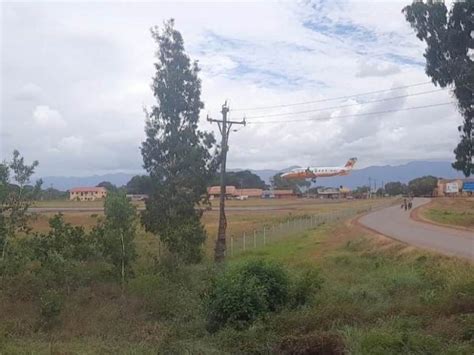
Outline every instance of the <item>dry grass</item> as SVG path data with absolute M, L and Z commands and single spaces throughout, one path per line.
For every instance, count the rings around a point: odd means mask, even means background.
M 421 210 L 421 217 L 434 222 L 442 224 L 464 227 L 469 228 L 474 228 L 474 198 L 439 198 L 431 200 L 433 201 Z
M 226 213 L 228 224 L 228 236 L 240 237 L 244 232 L 249 233 L 257 229 L 262 229 L 264 225 L 277 224 L 290 218 L 333 212 L 350 208 L 361 209 L 371 206 L 376 206 L 381 203 L 387 203 L 383 200 L 360 200 L 324 201 L 315 199 L 279 200 L 272 200 L 255 199 L 243 201 L 227 200 L 227 207 L 259 207 L 254 210 L 239 211 L 230 209 Z M 101 212 L 76 212 L 68 211 L 63 213 L 65 221 L 76 226 L 83 226 L 86 230 L 90 230 L 104 214 Z M 217 232 L 219 212 L 215 210 L 205 212 L 202 219 L 209 236 L 206 242 L 206 252 L 212 253 Z M 49 229 L 49 220 L 55 213 L 48 212 L 46 213 L 37 213 L 31 224 L 32 230 L 46 233 Z M 101 201 L 85 202 L 65 201 L 70 202 L 69 206 L 51 203 L 47 206 L 43 205 L 42 207 L 91 207 Z M 156 238 L 142 230 L 137 241 L 142 246 L 156 245 Z M 73 204 L 82 204 L 80 206 Z

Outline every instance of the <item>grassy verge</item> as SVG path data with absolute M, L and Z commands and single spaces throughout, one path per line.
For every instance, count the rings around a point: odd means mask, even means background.
M 209 278 L 217 273 L 212 265 L 181 266 L 170 263 L 159 265 L 153 262 L 154 254 L 146 255 L 145 251 L 151 252 L 157 246 L 145 241 L 139 248 L 142 255 L 134 279 L 129 283 L 126 297 L 121 299 L 118 284 L 105 280 L 74 290 L 68 296 L 61 314 L 59 325 L 49 332 L 37 329 L 37 306 L 34 300 L 10 297 L 0 287 L 0 314 L 4 317 L 0 325 L 0 353 L 134 353 L 138 354 L 159 353 L 312 353 L 393 354 L 405 353 L 418 354 L 472 354 L 474 350 L 474 266 L 464 261 L 417 250 L 387 239 L 369 235 L 356 227 L 343 225 L 325 225 L 307 232 L 291 235 L 264 248 L 239 254 L 228 262 L 234 263 L 256 258 L 278 261 L 286 266 L 290 273 L 308 269 L 318 269 L 325 283 L 309 305 L 294 309 L 285 309 L 261 319 L 245 330 L 225 328 L 213 334 L 207 333 L 201 299 L 205 293 Z
M 423 217 L 434 222 L 442 224 L 465 227 L 468 228 L 474 228 L 474 199 L 452 199 L 444 198 L 434 200 L 431 204 L 421 211 Z

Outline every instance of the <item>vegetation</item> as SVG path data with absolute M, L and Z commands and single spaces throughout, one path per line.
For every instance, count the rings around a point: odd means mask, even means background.
M 436 188 L 438 179 L 433 176 L 426 176 L 418 178 L 409 181 L 408 188 L 411 194 L 415 196 L 432 196 L 434 189 Z
M 123 290 L 125 284 L 126 278 L 131 272 L 131 265 L 136 256 L 134 241 L 136 233 L 136 209 L 127 198 L 125 193 L 116 193 L 112 192 L 107 195 L 104 206 L 105 220 L 99 227 L 95 229 L 96 241 L 103 256 L 113 264 L 117 275 L 120 275 Z
M 125 188 L 128 194 L 150 194 L 152 190 L 150 176 L 144 175 L 136 175 L 126 184 Z
M 192 63 L 184 51 L 183 39 L 180 33 L 174 29 L 174 20 L 165 23 L 161 31 L 157 28 L 152 29 L 152 35 L 158 46 L 157 54 L 156 73 L 153 82 L 153 93 L 158 103 L 147 113 L 146 130 L 146 139 L 143 143 L 141 150 L 144 162 L 144 167 L 150 175 L 153 190 L 146 202 L 146 209 L 141 218 L 147 230 L 157 234 L 171 252 L 186 262 L 198 262 L 202 256 L 201 247 L 207 235 L 200 220 L 202 212 L 196 209 L 196 206 L 206 201 L 206 193 L 207 183 L 214 174 L 217 167 L 217 159 L 210 152 L 215 143 L 213 135 L 197 129 L 200 111 L 203 107 L 200 97 L 201 91 L 201 83 L 198 77 L 199 68 L 196 62 Z
M 426 60 L 426 74 L 431 77 L 433 82 L 442 87 L 453 86 L 453 93 L 457 100 L 458 108 L 464 119 L 463 125 L 458 127 L 460 134 L 460 142 L 454 151 L 456 160 L 452 165 L 456 169 L 462 171 L 466 177 L 474 173 L 474 132 L 474 113 L 471 106 L 474 101 L 474 91 L 472 85 L 474 81 L 474 62 L 470 56 L 473 46 L 472 29 L 472 15 L 474 11 L 474 0 L 455 1 L 449 13 L 443 1 L 417 1 L 403 9 L 406 19 L 415 31 L 418 38 L 426 43 L 427 47 L 424 56 Z
M 28 231 L 27 220 L 27 211 L 36 195 L 40 190 L 42 181 L 38 181 L 34 189 L 28 188 L 28 184 L 39 162 L 35 161 L 30 165 L 25 164 L 24 159 L 16 149 L 13 153 L 13 157 L 11 162 L 4 162 L 0 164 L 0 240 L 1 262 L 6 263 L 8 245 L 17 235 Z
M 277 311 L 288 302 L 289 294 L 289 278 L 282 266 L 255 260 L 239 265 L 235 265 L 218 277 L 212 285 L 207 298 L 207 326 L 210 331 L 215 331 L 224 326 L 229 325 L 239 329 L 246 327 L 260 317 L 268 313 Z
M 28 274 L 16 275 L 16 283 L 3 284 L 0 290 L 0 311 L 4 318 L 0 330 L 0 351 L 7 353 L 24 352 L 103 352 L 126 353 L 303 353 L 316 350 L 322 353 L 352 354 L 444 353 L 469 354 L 473 352 L 474 269 L 469 263 L 412 249 L 396 242 L 368 236 L 356 229 L 339 226 L 326 226 L 270 244 L 265 248 L 241 254 L 230 260 L 226 270 L 218 270 L 207 264 L 185 265 L 163 254 L 155 264 L 156 253 L 132 262 L 135 273 L 125 287 L 125 298 L 120 298 L 121 290 L 103 273 L 108 267 L 98 266 L 97 256 L 82 263 L 81 278 L 72 278 L 69 289 L 56 285 L 54 289 L 44 289 L 37 300 L 30 298 L 18 281 L 28 280 Z M 266 295 L 272 298 L 262 297 L 257 305 L 274 304 L 272 312 L 265 306 L 251 322 L 228 322 L 209 333 L 209 305 L 243 302 L 228 293 L 215 293 L 217 283 L 227 290 L 233 290 L 231 279 L 239 280 L 252 295 Z M 262 288 L 255 287 L 235 270 L 244 271 L 249 277 L 267 280 Z M 241 308 L 236 308 L 231 317 L 241 314 Z M 213 295 L 223 302 L 209 302 Z M 277 288 L 276 294 L 264 291 Z M 142 248 L 140 254 L 147 255 Z
M 240 189 L 245 188 L 254 188 L 265 189 L 266 185 L 264 181 L 257 175 L 248 170 L 233 172 L 226 172 L 226 185 L 234 186 Z M 216 175 L 212 180 L 208 186 L 215 186 L 220 184 L 220 177 Z
M 398 182 L 389 182 L 385 184 L 384 188 L 386 193 L 390 196 L 404 195 L 408 192 L 408 188 L 407 185 L 397 181 Z
M 421 210 L 422 216 L 427 219 L 438 223 L 469 228 L 474 228 L 474 201 L 467 199 L 438 198 L 432 201 L 427 207 Z
M 277 173 L 279 174 L 276 174 L 272 177 L 271 182 L 272 188 L 277 189 L 289 189 L 293 190 L 294 193 L 300 193 L 311 186 L 311 182 L 304 179 L 302 180 L 290 180 L 281 178 L 282 173 Z
M 96 185 L 96 187 L 103 187 L 109 192 L 115 192 L 119 189 L 115 185 L 108 181 L 103 181 Z

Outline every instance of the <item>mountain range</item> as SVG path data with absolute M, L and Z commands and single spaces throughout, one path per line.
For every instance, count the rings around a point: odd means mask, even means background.
M 389 165 L 383 166 L 372 166 L 360 169 L 355 169 L 347 176 L 341 176 L 326 178 L 321 178 L 317 180 L 316 185 L 332 187 L 345 186 L 345 187 L 354 188 L 358 186 L 368 185 L 370 178 L 371 185 L 379 187 L 384 183 L 392 181 L 399 181 L 405 183 L 415 178 L 427 175 L 432 175 L 436 177 L 449 178 L 454 178 L 463 177 L 463 174 L 453 169 L 450 162 L 414 161 L 406 164 L 393 166 Z M 43 178 L 43 187 L 46 188 L 51 186 L 60 190 L 67 190 L 74 187 L 83 186 L 94 186 L 103 181 L 108 181 L 117 186 L 125 185 L 135 174 L 115 173 L 113 174 L 97 175 L 81 177 L 48 176 Z M 279 170 L 269 169 L 265 169 L 257 170 L 249 169 L 267 183 L 269 183 L 272 176 L 280 172 L 291 170 L 297 166 Z M 230 169 L 233 171 L 243 170 L 245 169 Z

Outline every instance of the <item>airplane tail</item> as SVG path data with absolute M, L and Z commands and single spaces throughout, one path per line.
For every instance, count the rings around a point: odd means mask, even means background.
M 353 157 L 355 158 L 350 158 L 347 162 L 345 166 L 345 168 L 352 169 L 355 165 L 357 161 L 357 158 Z

